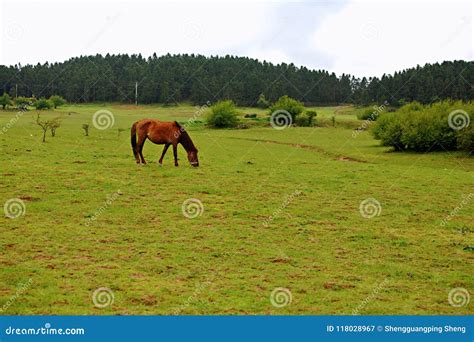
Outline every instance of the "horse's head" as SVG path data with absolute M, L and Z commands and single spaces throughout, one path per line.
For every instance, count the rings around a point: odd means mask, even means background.
M 190 163 L 192 166 L 197 167 L 199 166 L 198 155 L 198 151 L 196 150 L 191 150 L 187 152 L 188 159 Z

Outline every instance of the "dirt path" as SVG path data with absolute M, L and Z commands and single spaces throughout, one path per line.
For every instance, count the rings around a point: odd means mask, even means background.
M 332 153 L 325 150 L 321 148 L 312 145 L 300 144 L 289 143 L 272 140 L 264 139 L 241 138 L 237 137 L 225 137 L 223 138 L 232 139 L 252 141 L 284 145 L 291 146 L 296 148 L 300 148 L 312 150 L 327 156 L 335 160 L 344 161 L 363 163 L 368 163 L 367 161 L 347 156 Z

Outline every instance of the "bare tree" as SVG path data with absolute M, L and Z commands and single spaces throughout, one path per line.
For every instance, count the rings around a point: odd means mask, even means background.
M 88 136 L 89 134 L 89 124 L 83 124 L 82 127 L 85 133 L 85 136 Z
M 49 129 L 50 127 L 52 137 L 54 137 L 56 134 L 56 129 L 60 127 L 61 123 L 60 119 L 59 117 L 50 121 Z
M 45 142 L 46 136 L 46 134 L 49 128 L 50 128 L 51 122 L 50 120 L 41 120 L 39 111 L 37 114 L 36 122 L 38 126 L 40 126 L 43 132 L 43 137 L 42 141 Z

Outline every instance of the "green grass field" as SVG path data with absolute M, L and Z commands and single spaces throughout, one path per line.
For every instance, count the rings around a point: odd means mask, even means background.
M 229 130 L 211 130 L 198 123 L 189 126 L 188 130 L 199 150 L 200 168 L 191 168 L 183 148 L 179 147 L 180 167 L 173 167 L 171 148 L 161 168 L 157 163 L 163 147 L 147 142 L 144 149 L 147 166 L 137 166 L 132 155 L 129 130 L 132 123 L 143 117 L 185 122 L 196 114 L 196 108 L 186 105 L 175 107 L 116 105 L 76 105 L 42 113 L 43 118 L 64 117 L 55 137 L 48 135 L 46 143 L 41 143 L 41 129 L 34 123 L 35 111 L 28 111 L 0 136 L 1 204 L 19 197 L 27 210 L 17 218 L 0 217 L 0 314 L 298 314 L 440 314 L 457 315 L 474 313 L 472 302 L 457 308 L 448 301 L 449 292 L 460 287 L 473 294 L 473 215 L 472 192 L 474 159 L 462 153 L 395 153 L 382 146 L 365 131 L 353 137 L 353 131 L 345 127 L 273 129 L 269 127 Z M 350 121 L 357 126 L 352 108 L 317 108 L 319 118 L 335 115 L 338 122 Z M 101 131 L 92 126 L 92 115 L 101 108 L 112 112 L 115 119 L 113 127 Z M 204 205 L 201 215 L 191 219 L 182 214 L 182 203 L 189 199 L 198 199 Z M 115 300 L 103 308 L 93 302 L 93 292 L 102 287 L 109 288 Z M 373 218 L 362 217 L 359 206 L 371 197 L 381 204 Z M 286 306 L 273 305 L 270 299 L 272 292 L 281 286 Z M 0 129 L 16 116 L 16 111 L 0 112 Z M 241 111 L 265 116 L 266 112 L 251 107 Z M 82 126 L 85 122 L 91 125 L 89 136 L 84 136 Z

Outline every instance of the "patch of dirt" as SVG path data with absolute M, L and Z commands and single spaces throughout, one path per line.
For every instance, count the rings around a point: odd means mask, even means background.
M 363 160 L 359 160 L 351 157 L 345 156 L 340 156 L 337 160 L 341 161 L 352 162 L 367 163 L 367 162 Z
M 149 306 L 156 305 L 158 301 L 157 300 L 156 296 L 152 295 L 146 295 L 141 298 L 141 299 L 144 305 Z
M 88 162 L 84 161 L 73 161 L 74 164 L 85 164 Z
M 276 259 L 272 259 L 271 262 L 274 263 L 290 263 L 290 259 L 288 258 L 274 258 Z
M 54 257 L 50 255 L 38 254 L 34 256 L 33 259 L 38 260 L 50 260 L 54 259 Z
M 333 282 L 327 282 L 323 285 L 325 289 L 335 290 L 356 288 L 355 287 L 355 285 L 349 284 L 337 284 Z
M 27 195 L 21 195 L 23 196 L 19 196 L 19 199 L 26 201 L 38 201 L 41 199 L 37 198 Z
M 229 139 L 245 140 L 259 142 L 263 142 L 269 144 L 277 144 L 291 146 L 297 148 L 307 149 L 315 151 L 333 158 L 333 159 L 341 161 L 346 161 L 364 163 L 368 163 L 367 161 L 354 158 L 347 156 L 335 155 L 319 147 L 311 145 L 299 144 L 289 143 L 271 140 L 261 139 L 242 138 L 234 137 L 225 137 Z
M 158 301 L 157 300 L 156 296 L 152 295 L 144 295 L 146 296 L 142 296 L 140 299 L 136 298 L 131 299 L 131 302 L 134 304 L 138 305 L 142 304 L 146 306 L 151 306 L 156 305 Z
M 131 278 L 136 279 L 141 279 L 146 277 L 142 274 L 138 273 L 135 273 L 131 275 Z

